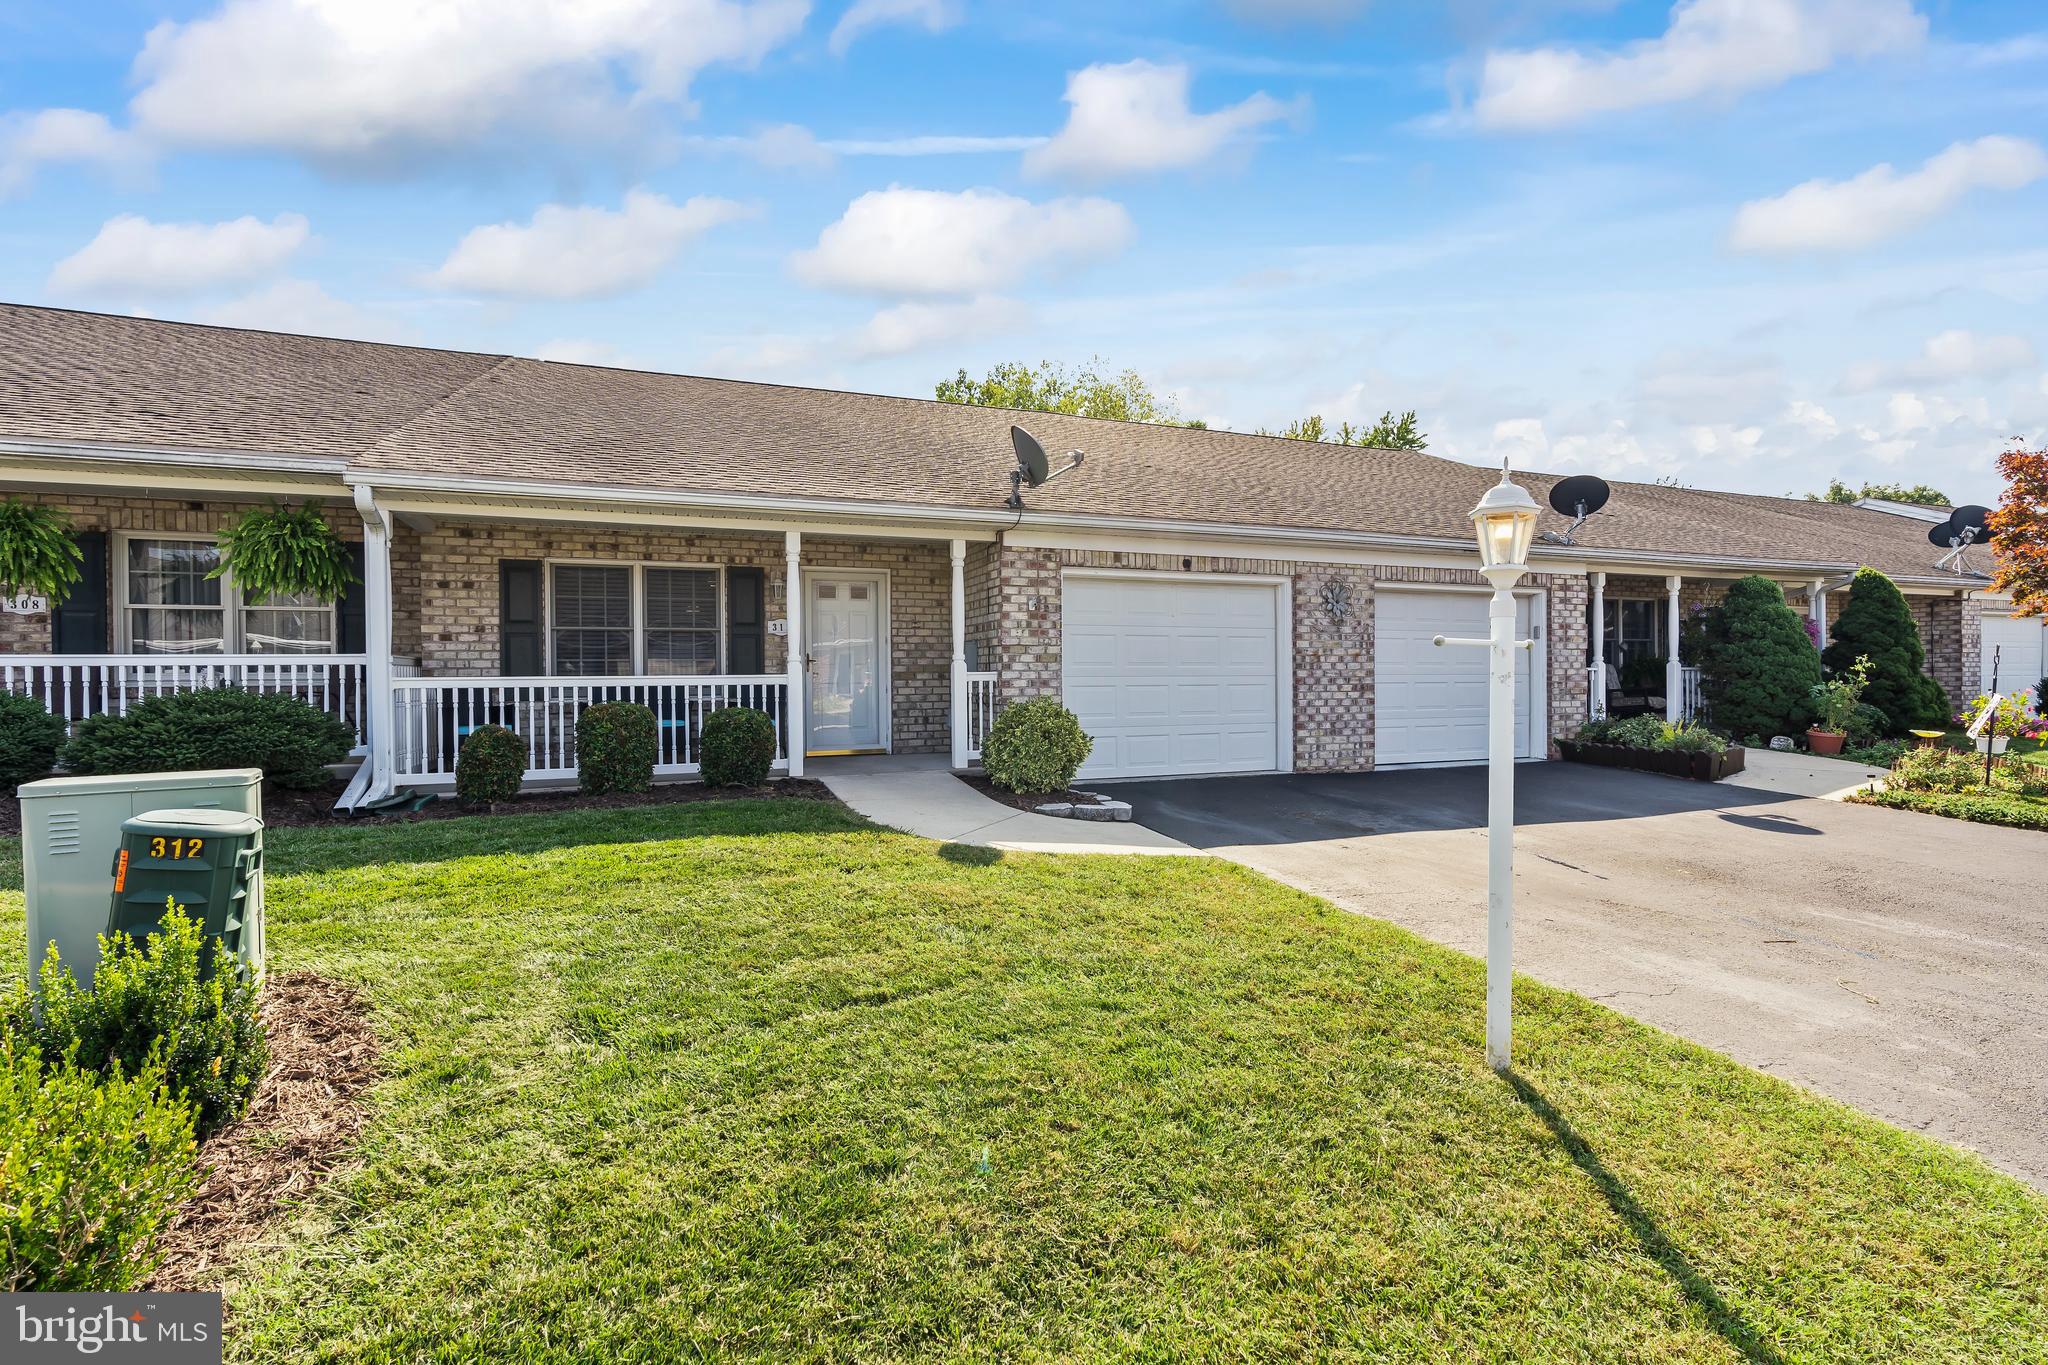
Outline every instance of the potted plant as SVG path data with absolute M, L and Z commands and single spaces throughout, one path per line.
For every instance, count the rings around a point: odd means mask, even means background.
M 307 594 L 322 603 L 334 603 L 355 580 L 347 548 L 310 501 L 295 510 L 281 505 L 251 510 L 219 535 L 220 562 L 209 577 L 230 574 L 252 602 Z
M 42 597 L 53 603 L 62 601 L 80 578 L 82 553 L 70 532 L 70 519 L 60 510 L 12 498 L 0 502 L 0 596 Z
M 1976 746 L 1979 752 L 1984 752 L 1987 744 L 1992 754 L 2004 754 L 2013 738 L 2048 738 L 2048 720 L 2035 713 L 2034 692 L 2024 690 L 1999 697 L 1996 713 L 1987 725 Z M 1990 694 L 1980 694 L 1955 715 L 1954 722 L 1958 727 L 1967 730 L 1975 726 L 1991 702 Z
M 1869 682 L 1870 662 L 1869 656 L 1860 656 L 1849 669 L 1814 686 L 1809 694 L 1817 717 L 1806 733 L 1810 751 L 1818 755 L 1833 756 L 1842 753 L 1864 691 Z

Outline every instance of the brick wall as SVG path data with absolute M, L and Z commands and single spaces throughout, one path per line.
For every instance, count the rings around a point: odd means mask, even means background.
M 1002 671 L 1000 694 L 1004 702 L 1062 694 L 1059 628 L 1061 569 L 1076 567 L 1288 577 L 1292 595 L 1294 762 L 1296 771 L 1363 771 L 1372 767 L 1374 736 L 1374 581 L 1486 585 L 1476 571 L 1330 564 L 1326 562 L 1144 554 L 1135 552 L 1021 549 L 1004 546 L 997 553 L 999 582 L 994 665 Z M 1583 720 L 1588 703 L 1584 665 L 1586 596 L 1583 578 L 1531 574 L 1527 586 L 1547 590 L 1551 610 L 1545 628 L 1549 673 L 1546 682 L 1550 738 L 1571 734 Z M 1326 606 L 1325 589 L 1338 583 L 1349 589 L 1349 609 L 1340 618 Z
M 36 496 L 33 500 L 69 513 L 75 530 L 97 530 L 139 534 L 216 535 L 256 503 L 67 494 L 61 497 Z M 47 612 L 25 615 L 0 614 L 0 652 L 40 653 L 51 649 L 50 620 Z M 332 503 L 323 506 L 323 515 L 345 541 L 361 541 L 363 524 L 351 505 Z M 117 567 L 110 561 L 120 550 L 109 542 L 108 591 L 113 593 Z M 111 627 L 118 604 L 109 617 Z
M 422 672 L 428 676 L 493 675 L 499 668 L 499 561 L 506 559 L 601 560 L 764 568 L 768 618 L 788 619 L 784 538 L 773 534 L 674 531 L 589 526 L 492 523 L 442 526 L 408 538 L 406 575 L 417 579 L 420 602 L 431 603 L 417 646 Z M 910 754 L 949 750 L 950 674 L 950 563 L 944 543 L 882 541 L 862 542 L 806 537 L 801 550 L 804 567 L 888 571 L 893 749 Z M 787 640 L 773 635 L 766 642 L 766 667 L 777 674 L 787 668 Z

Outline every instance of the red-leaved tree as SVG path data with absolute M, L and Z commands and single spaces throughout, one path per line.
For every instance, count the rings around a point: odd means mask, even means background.
M 2017 438 L 2013 447 L 2000 454 L 1997 466 L 2008 483 L 1989 522 L 1993 534 L 1997 569 L 1994 587 L 2010 596 L 2018 615 L 2048 615 L 2048 449 L 2031 449 Z

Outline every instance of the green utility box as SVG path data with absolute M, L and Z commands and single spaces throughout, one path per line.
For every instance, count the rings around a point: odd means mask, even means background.
M 56 777 L 23 784 L 16 790 L 21 806 L 27 921 L 27 969 L 32 982 L 52 941 L 80 983 L 90 983 L 98 963 L 98 936 L 108 928 L 113 863 L 124 839 L 124 824 L 137 814 L 167 808 L 198 808 L 261 817 L 261 770 L 248 768 L 147 774 Z M 261 961 L 261 878 L 249 888 L 254 905 L 242 914 L 258 930 L 252 962 Z
M 256 816 L 216 809 L 174 808 L 146 812 L 128 819 L 122 826 L 122 842 L 113 863 L 113 893 L 106 933 L 124 932 L 139 941 L 156 931 L 171 901 L 184 908 L 190 917 L 201 924 L 206 941 L 220 939 L 227 949 L 245 959 L 253 972 L 261 968 L 262 946 L 260 899 L 263 821 Z

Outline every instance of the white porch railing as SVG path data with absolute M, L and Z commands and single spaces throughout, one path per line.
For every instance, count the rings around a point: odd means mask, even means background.
M 353 732 L 358 747 L 366 743 L 366 656 L 358 654 L 177 654 L 34 654 L 0 653 L 0 690 L 35 696 L 73 728 L 88 716 L 109 712 L 121 714 L 146 697 L 225 686 L 256 692 L 289 694 L 337 717 Z
M 632 702 L 651 708 L 657 719 L 656 776 L 688 776 L 700 771 L 699 742 L 704 718 L 714 710 L 741 705 L 765 712 L 776 725 L 776 766 L 787 768 L 787 747 L 783 722 L 788 686 L 786 674 L 752 676 L 690 676 L 463 678 L 400 677 L 393 680 L 395 723 L 393 731 L 394 779 L 400 783 L 452 780 L 462 739 L 479 726 L 498 723 L 514 731 L 527 745 L 527 780 L 574 778 L 577 772 L 575 724 L 583 709 L 604 702 Z
M 966 673 L 967 701 L 968 756 L 970 760 L 980 758 L 984 739 L 994 722 L 997 711 L 997 689 L 998 673 L 991 671 Z
M 1679 713 L 1682 719 L 1690 720 L 1699 716 L 1703 709 L 1703 699 L 1700 668 L 1682 665 L 1680 672 L 1681 684 Z

